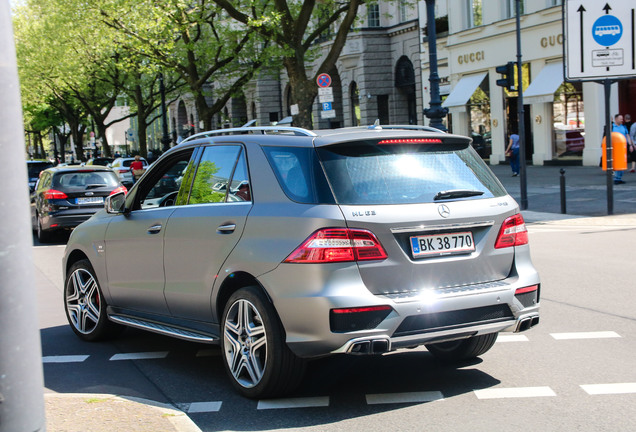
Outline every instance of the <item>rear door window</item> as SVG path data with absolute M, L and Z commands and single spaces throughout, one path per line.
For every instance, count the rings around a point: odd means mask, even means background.
M 489 169 L 468 143 L 446 144 L 381 144 L 376 141 L 365 141 L 321 147 L 317 150 L 338 203 L 350 205 L 363 204 L 394 204 L 427 203 L 451 199 L 474 199 L 498 197 L 507 193 Z

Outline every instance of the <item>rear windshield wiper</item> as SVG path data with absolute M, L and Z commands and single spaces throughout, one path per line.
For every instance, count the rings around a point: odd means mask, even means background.
M 458 198 L 461 198 L 484 195 L 484 191 L 472 190 L 468 190 L 458 189 L 456 190 L 441 191 L 436 194 L 434 198 L 435 201 L 442 200 Z

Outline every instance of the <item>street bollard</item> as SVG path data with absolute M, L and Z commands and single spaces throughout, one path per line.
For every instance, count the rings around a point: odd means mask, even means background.
M 562 214 L 566 214 L 566 189 L 565 172 L 567 172 L 563 169 L 560 169 L 560 175 L 561 173 L 560 182 L 560 186 L 561 208 L 561 212 Z

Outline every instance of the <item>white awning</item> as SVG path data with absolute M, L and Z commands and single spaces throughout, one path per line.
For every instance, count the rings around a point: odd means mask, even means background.
M 466 104 L 486 76 L 487 72 L 477 74 L 473 75 L 463 76 L 455 86 L 448 97 L 441 106 L 446 107 L 455 112 L 462 112 L 466 111 Z
M 563 69 L 563 62 L 554 62 L 552 63 L 547 63 L 531 83 L 523 94 L 524 103 L 527 104 L 553 102 L 554 98 L 554 94 L 564 80 Z

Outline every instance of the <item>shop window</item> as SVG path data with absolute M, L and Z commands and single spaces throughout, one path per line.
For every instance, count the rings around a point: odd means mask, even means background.
M 517 0 L 503 0 L 506 2 L 506 6 L 505 10 L 507 14 L 505 18 L 511 18 L 516 16 L 516 8 Z M 525 0 L 521 0 L 520 3 L 520 13 L 522 16 L 525 12 Z
M 553 133 L 554 153 L 557 158 L 569 157 L 581 157 L 585 142 L 584 138 L 585 134 L 585 122 L 582 83 L 564 83 L 556 90 L 553 105 Z
M 467 105 L 467 109 L 470 132 L 473 142 L 473 146 L 480 156 L 485 159 L 490 157 L 492 151 L 491 144 L 492 140 L 491 131 L 491 115 L 489 89 L 489 79 L 484 79 L 479 87 L 475 91 L 469 100 Z

